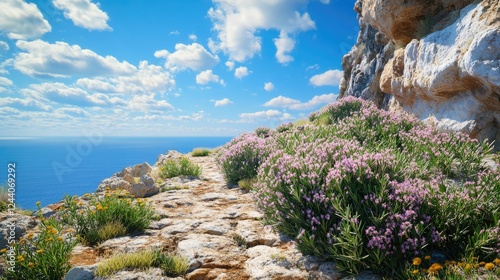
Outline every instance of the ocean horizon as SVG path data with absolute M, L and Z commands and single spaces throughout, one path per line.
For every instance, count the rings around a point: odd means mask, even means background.
M 197 147 L 214 148 L 221 146 L 230 141 L 234 137 L 107 137 L 96 135 L 83 137 L 0 137 L 0 177 L 0 185 L 6 185 L 8 178 L 8 165 L 14 162 L 16 177 L 15 198 L 16 206 L 25 209 L 35 210 L 37 200 L 44 206 L 60 201 L 66 195 L 82 195 L 96 190 L 100 182 L 126 167 L 147 162 L 152 166 L 156 161 L 158 156 L 165 153 L 169 150 L 176 150 L 182 153 L 187 153 Z

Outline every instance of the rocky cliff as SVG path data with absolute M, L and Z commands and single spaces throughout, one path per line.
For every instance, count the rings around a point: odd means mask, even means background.
M 343 59 L 344 76 L 340 90 L 340 98 L 351 95 L 373 101 L 381 108 L 407 111 L 426 121 L 432 122 L 444 131 L 461 131 L 481 140 L 487 139 L 496 142 L 496 150 L 500 148 L 500 2 L 496 0 L 473 1 L 467 0 L 357 0 L 354 8 L 358 15 L 360 30 L 357 43 Z

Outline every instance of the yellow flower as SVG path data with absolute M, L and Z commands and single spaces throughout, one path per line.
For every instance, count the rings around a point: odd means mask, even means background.
M 39 201 L 37 201 L 36 204 L 38 206 L 42 203 Z
M 414 274 L 414 275 L 419 273 L 419 271 L 420 270 L 417 269 L 413 270 L 412 274 Z
M 27 235 L 27 239 L 32 240 L 34 236 L 34 233 L 32 232 Z
M 5 248 L 4 248 L 0 250 L 0 253 L 4 253 L 8 250 Z
M 29 264 L 28 262 L 28 267 L 32 268 L 36 265 L 34 263 L 30 262 Z
M 413 259 L 413 265 L 418 266 L 420 265 L 422 261 L 421 258 L 417 257 Z
M 98 211 L 103 210 L 103 208 L 101 204 L 98 204 L 96 208 Z
M 40 249 L 36 251 L 38 254 L 39 252 L 39 254 L 44 252 L 44 250 L 42 249 Z
M 493 263 L 486 263 L 484 266 L 485 269 L 488 270 L 493 270 L 495 266 Z
M 56 234 L 57 233 L 57 229 L 53 228 L 50 230 L 51 235 L 52 234 Z
M 434 263 L 434 265 L 433 263 L 429 269 L 429 272 L 432 273 L 436 272 L 444 268 L 443 267 L 442 265 L 438 263 Z
M 500 266 L 500 259 L 497 258 L 492 262 L 498 266 Z
M 483 260 L 482 262 L 479 262 L 479 266 L 484 266 L 486 264 Z
M 472 264 L 466 264 L 465 266 L 465 270 L 471 270 L 473 268 Z
M 20 255 L 19 257 L 18 255 L 18 260 L 19 262 L 23 262 L 24 260 L 24 256 Z
M 428 255 L 423 258 L 426 260 L 430 260 L 431 258 L 432 257 Z

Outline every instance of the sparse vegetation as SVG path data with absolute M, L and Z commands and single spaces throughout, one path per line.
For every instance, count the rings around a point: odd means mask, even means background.
M 173 254 L 159 253 L 158 251 L 155 261 L 155 266 L 162 268 L 166 275 L 170 277 L 175 277 L 184 275 L 187 271 L 189 267 L 189 260 L 185 257 L 179 255 Z
M 233 237 L 233 239 L 239 247 L 249 248 L 248 247 L 248 243 L 245 239 L 245 238 L 238 234 L 233 234 L 232 239 Z
M 165 186 L 161 188 L 161 190 L 162 192 L 176 190 L 183 190 L 191 188 L 187 185 L 174 185 L 172 186 Z
M 249 178 L 238 181 L 238 186 L 243 189 L 243 190 L 248 191 L 252 189 L 254 184 L 258 181 L 256 179 L 255 177 L 253 178 Z
M 188 158 L 183 157 L 176 159 L 171 159 L 167 160 L 165 164 L 160 168 L 160 176 L 165 179 L 179 176 L 183 175 L 192 176 L 199 176 L 201 173 L 201 167 L 194 163 L 192 163 Z
M 6 190 L 4 185 L 1 185 L 0 188 L 0 212 L 6 211 L 8 207 L 9 202 L 9 198 L 8 193 Z
M 153 208 L 142 199 L 134 199 L 126 192 L 122 190 L 112 191 L 107 190 L 102 198 L 96 195 L 90 195 L 89 203 L 85 204 L 76 197 L 66 196 L 64 199 L 64 207 L 60 215 L 65 223 L 73 227 L 83 243 L 92 246 L 110 238 L 123 235 L 127 233 L 144 230 L 149 224 L 154 213 Z
M 205 148 L 196 148 L 191 152 L 191 156 L 196 157 L 203 157 L 208 156 L 212 153 L 211 152 L 209 149 Z
M 65 234 L 61 225 L 58 221 L 53 218 L 45 219 L 40 213 L 39 217 L 40 221 L 40 226 L 39 231 L 29 233 L 25 236 L 20 238 L 19 242 L 15 242 L 13 246 L 15 259 L 15 270 L 5 270 L 3 276 L 7 279 L 62 279 L 70 268 L 69 260 L 73 249 L 76 243 L 70 234 Z M 6 248 L 0 251 L 4 256 L 6 261 L 10 260 Z M 39 210 L 40 210 L 40 203 L 36 203 Z

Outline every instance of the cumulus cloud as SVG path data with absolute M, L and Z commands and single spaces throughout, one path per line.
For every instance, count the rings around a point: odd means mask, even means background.
M 229 104 L 234 103 L 227 98 L 222 98 L 224 99 L 215 101 L 215 105 L 216 107 L 229 105 Z
M 175 52 L 171 53 L 165 50 L 156 51 L 154 55 L 158 58 L 165 58 L 166 60 L 165 67 L 174 71 L 189 69 L 196 71 L 200 71 L 212 68 L 219 62 L 218 56 L 214 55 L 209 52 L 201 45 L 197 43 L 193 43 L 190 45 L 186 45 L 181 43 L 175 44 Z
M 275 87 L 273 83 L 272 82 L 268 82 L 264 84 L 264 88 L 266 91 L 270 91 L 274 90 Z
M 294 49 L 295 45 L 295 40 L 289 37 L 286 33 L 282 31 L 279 38 L 273 40 L 277 49 L 277 51 L 275 55 L 279 63 L 283 64 L 287 64 L 295 59 L 287 53 L 289 53 Z
M 190 40 L 195 41 L 197 40 L 197 36 L 194 34 L 190 34 L 189 37 Z
M 294 110 L 303 110 L 312 109 L 321 104 L 325 104 L 334 102 L 337 98 L 337 94 L 322 94 L 324 95 L 315 96 L 310 100 L 304 103 L 294 99 L 282 96 L 279 96 L 270 100 L 263 105 L 269 107 L 280 107 L 289 109 Z
M 315 86 L 338 86 L 343 76 L 343 71 L 339 70 L 329 70 L 321 74 L 315 75 L 314 76 L 310 78 L 310 83 Z
M 266 111 L 262 111 L 251 113 L 244 113 L 240 114 L 240 118 L 245 119 L 268 119 L 280 117 L 282 116 L 282 113 L 280 111 L 276 110 L 268 110 Z
M 99 8 L 99 4 L 92 3 L 90 0 L 52 0 L 52 2 L 57 9 L 64 11 L 64 16 L 72 21 L 74 25 L 85 28 L 91 30 L 111 30 L 111 27 L 106 23 L 109 19 L 108 15 Z
M 43 15 L 34 3 L 27 3 L 23 0 L 4 0 L 0 2 L 0 33 L 6 33 L 8 38 L 16 40 L 37 38 L 46 33 L 51 31 L 51 27 L 48 21 L 44 19 Z
M 129 75 L 120 76 L 109 78 L 95 78 L 97 79 L 84 78 L 77 80 L 76 84 L 80 87 L 90 91 L 113 93 L 136 94 L 158 92 L 163 93 L 173 88 L 176 82 L 172 75 L 161 66 L 151 65 L 146 61 L 140 61 L 137 71 Z
M 236 78 L 241 79 L 246 76 L 247 76 L 252 72 L 250 71 L 249 71 L 247 67 L 239 67 L 237 68 L 236 69 L 234 75 Z
M 237 0 L 213 0 L 216 7 L 209 10 L 208 14 L 213 23 L 213 28 L 217 33 L 217 40 L 208 43 L 212 50 L 220 50 L 228 54 L 231 59 L 240 62 L 253 57 L 256 54 L 260 53 L 262 46 L 262 39 L 256 35 L 261 30 L 268 30 L 272 29 L 289 34 L 314 29 L 316 25 L 307 12 L 302 13 L 298 12 L 305 7 L 308 1 L 306 0 L 276 0 L 272 1 L 264 0 L 243 1 Z M 289 42 L 279 41 L 281 50 L 279 52 L 284 54 L 291 51 Z M 282 52 L 285 48 L 287 51 Z
M 326 5 L 330 4 L 331 0 L 320 0 L 320 2 Z
M 235 63 L 231 61 L 226 61 L 225 64 L 227 66 L 230 71 L 232 71 L 234 69 L 235 65 Z
M 91 94 L 84 90 L 79 88 L 69 86 L 65 84 L 56 82 L 58 83 L 46 83 L 30 85 L 28 89 L 22 89 L 21 92 L 26 96 L 34 97 L 46 102 L 49 101 L 58 103 L 84 107 L 108 107 L 114 105 L 126 105 L 125 101 L 117 97 L 110 98 L 106 95 L 101 93 L 95 93 Z
M 9 79 L 5 77 L 0 77 L 0 85 L 5 86 L 9 86 L 13 85 L 13 82 Z
M 127 106 L 129 110 L 136 111 L 146 112 L 153 111 L 163 111 L 167 110 L 169 111 L 175 109 L 172 105 L 165 100 L 159 100 L 155 99 L 154 93 L 149 95 L 137 95 L 132 98 Z
M 5 98 L 0 98 L 0 107 L 8 107 L 16 109 L 23 111 L 47 111 L 52 110 L 52 107 L 32 98 L 17 98 L 7 97 Z
M 223 80 L 219 78 L 219 76 L 215 74 L 213 74 L 212 70 L 205 70 L 196 75 L 196 83 L 201 85 L 205 85 L 211 82 L 217 82 L 215 83 L 221 82 L 219 83 L 224 84 Z
M 68 77 L 74 75 L 99 76 L 104 76 L 130 74 L 135 72 L 136 68 L 128 62 L 119 62 L 115 57 L 111 56 L 103 57 L 88 49 L 83 49 L 77 45 L 70 45 L 64 42 L 58 42 L 51 44 L 41 40 L 29 41 L 30 42 L 21 40 L 16 42 L 16 46 L 22 51 L 15 56 L 13 63 L 14 68 L 27 75 L 37 77 Z

